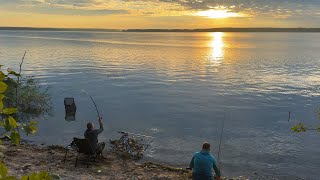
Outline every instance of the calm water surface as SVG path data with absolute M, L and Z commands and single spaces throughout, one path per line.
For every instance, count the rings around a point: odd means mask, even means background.
M 21 31 L 0 31 L 0 62 L 6 66 L 17 68 L 24 51 L 28 50 L 24 65 L 23 74 L 35 76 L 44 85 L 49 87 L 55 109 L 55 115 L 47 120 L 41 120 L 39 133 L 35 136 L 27 138 L 38 143 L 53 144 L 68 144 L 74 136 L 82 136 L 87 122 L 96 120 L 95 110 L 88 97 L 80 93 L 79 89 L 86 89 L 95 99 L 104 117 L 106 129 L 101 136 L 101 140 L 118 137 L 117 131 L 122 130 L 155 136 L 156 140 L 148 152 L 147 157 L 158 161 L 186 167 L 193 152 L 199 150 L 204 140 L 212 144 L 212 153 L 217 154 L 222 121 L 226 121 L 221 150 L 222 172 L 228 175 L 247 175 L 257 179 L 253 172 L 257 172 L 259 176 L 276 177 L 282 179 L 294 179 L 299 178 L 320 179 L 320 146 L 319 135 L 311 133 L 297 135 L 290 132 L 290 127 L 300 119 L 310 125 L 318 122 L 313 110 L 320 105 L 320 34 L 314 33 L 139 33 L 101 32 Z M 63 97 L 75 96 L 78 108 L 76 121 L 69 122 L 64 120 Z M 288 122 L 288 111 L 292 111 L 292 122 Z

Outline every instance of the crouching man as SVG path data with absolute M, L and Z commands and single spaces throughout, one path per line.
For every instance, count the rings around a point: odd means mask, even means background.
M 94 124 L 91 122 L 87 123 L 87 128 L 84 134 L 85 138 L 89 140 L 90 145 L 93 151 L 96 152 L 97 155 L 102 155 L 102 152 L 105 146 L 105 143 L 103 142 L 99 143 L 98 140 L 98 135 L 104 130 L 102 121 L 102 117 L 99 117 L 98 121 L 99 121 L 100 128 L 98 129 L 94 129 Z
M 216 180 L 220 180 L 220 175 L 221 177 L 220 171 L 217 167 L 216 162 L 214 158 L 210 153 L 210 144 L 208 143 L 204 143 L 200 152 L 197 152 L 194 154 L 189 166 L 192 170 L 192 179 L 195 180 L 212 180 L 212 169 L 214 169 L 216 177 L 215 175 L 215 178 Z

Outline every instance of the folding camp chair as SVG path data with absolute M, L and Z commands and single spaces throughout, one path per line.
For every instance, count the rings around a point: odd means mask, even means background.
M 69 150 L 74 150 L 78 152 L 77 157 L 76 155 L 75 167 L 77 167 L 78 159 L 80 154 L 84 154 L 87 156 L 86 163 L 88 168 L 91 161 L 95 162 L 97 155 L 96 153 L 91 146 L 88 139 L 82 139 L 74 137 L 73 140 L 73 142 L 69 145 L 65 147 L 66 151 L 65 157 L 64 160 L 65 162 L 66 158 L 66 157 Z

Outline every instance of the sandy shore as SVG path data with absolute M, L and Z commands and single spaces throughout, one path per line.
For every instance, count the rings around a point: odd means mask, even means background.
M 69 152 L 65 162 L 63 162 L 65 151 L 61 146 L 42 146 L 26 144 L 22 144 L 19 146 L 15 146 L 3 143 L 6 148 L 4 152 L 5 158 L 4 156 L 3 163 L 9 168 L 9 175 L 14 175 L 20 177 L 32 172 L 43 171 L 47 171 L 61 179 L 71 180 L 72 179 L 81 179 L 85 180 L 92 179 L 104 179 L 121 180 L 125 179 L 136 180 L 153 179 L 158 180 L 175 179 L 173 180 L 186 179 L 191 179 L 191 172 L 188 170 L 164 165 L 150 162 L 146 163 L 138 163 L 130 159 L 122 157 L 117 154 L 112 154 L 96 162 L 88 167 L 83 163 L 79 162 L 77 167 L 74 166 L 76 154 L 75 152 Z M 80 156 L 80 160 L 84 160 L 86 158 Z M 246 179 L 241 177 L 239 178 L 232 178 L 235 179 Z M 223 179 L 229 179 L 228 177 Z

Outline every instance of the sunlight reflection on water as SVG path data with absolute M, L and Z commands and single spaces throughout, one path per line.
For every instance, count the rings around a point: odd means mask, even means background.
M 223 32 L 214 32 L 212 33 L 211 34 L 212 38 L 212 42 L 210 44 L 211 48 L 212 46 L 211 60 L 212 60 L 214 64 L 221 64 L 222 62 L 224 53 L 223 52 L 224 45 L 223 38 Z

